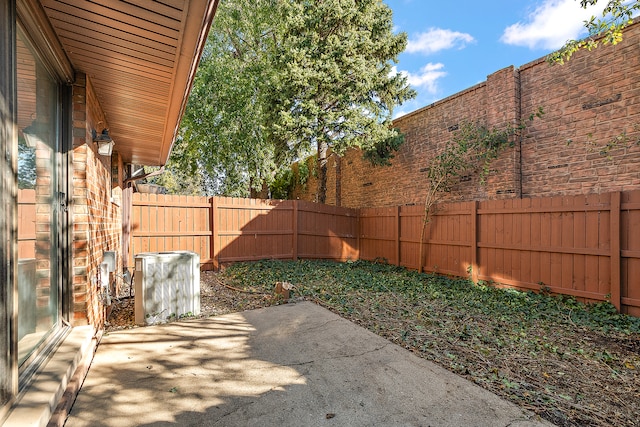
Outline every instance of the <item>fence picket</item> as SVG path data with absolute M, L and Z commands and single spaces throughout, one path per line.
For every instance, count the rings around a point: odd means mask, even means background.
M 621 198 L 621 192 L 616 192 L 611 194 L 610 205 L 610 228 L 611 266 L 611 288 L 610 292 L 611 296 L 611 302 L 619 311 L 621 308 L 621 261 L 620 252 L 621 248 L 620 243 L 620 220 Z

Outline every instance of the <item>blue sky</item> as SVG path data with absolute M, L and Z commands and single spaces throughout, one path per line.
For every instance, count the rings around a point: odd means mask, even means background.
M 396 70 L 407 75 L 410 83 L 418 93 L 417 98 L 402 105 L 394 111 L 394 118 L 411 112 L 484 81 L 488 75 L 510 65 L 518 67 L 543 56 L 561 47 L 567 39 L 578 39 L 587 35 L 583 22 L 594 15 L 599 16 L 605 1 L 586 10 L 581 8 L 579 0 L 472 0 L 441 1 L 427 0 L 384 0 L 393 11 L 394 26 L 397 32 L 406 32 L 408 36 L 407 50 L 400 55 Z

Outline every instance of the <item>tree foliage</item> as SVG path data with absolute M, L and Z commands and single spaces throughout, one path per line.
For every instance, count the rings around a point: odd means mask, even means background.
M 406 34 L 393 34 L 392 11 L 380 0 L 328 0 L 324 1 L 280 2 L 281 18 L 287 23 L 274 65 L 280 78 L 272 93 L 271 121 L 279 152 L 300 153 L 316 148 L 318 158 L 318 202 L 325 202 L 328 148 L 340 156 L 349 147 L 369 149 L 379 142 L 397 136 L 397 131 L 390 127 L 393 107 L 416 95 L 408 85 L 404 76 L 392 73 L 392 64 L 406 47 Z
M 199 174 L 191 175 L 185 173 L 178 168 L 168 165 L 161 174 L 146 178 L 140 183 L 148 183 L 158 185 L 164 188 L 168 194 L 175 194 L 195 196 L 201 196 L 206 194 L 206 184 L 203 176 Z M 144 173 L 150 173 L 159 170 L 159 167 L 152 167 L 144 166 Z
M 363 151 L 363 158 L 374 166 L 391 166 L 391 160 L 395 157 L 395 153 L 404 142 L 405 140 L 404 134 L 397 132 L 397 134 L 393 135 L 386 139 L 376 142 L 370 149 Z
M 632 23 L 634 15 L 640 11 L 640 0 L 608 0 L 600 18 L 594 16 L 588 21 L 584 22 L 589 34 L 585 39 L 579 40 L 570 40 L 559 50 L 549 55 L 547 59 L 551 63 L 558 63 L 562 64 L 570 59 L 573 54 L 578 51 L 584 49 L 591 50 L 598 47 L 599 43 L 615 45 L 622 40 L 622 32 L 624 28 Z M 581 0 L 580 6 L 586 9 L 588 6 L 597 4 L 598 0 Z
M 23 139 L 21 137 L 18 147 L 18 185 L 20 189 L 34 189 L 35 187 L 37 175 L 35 149 L 27 146 Z
M 171 160 L 172 165 L 190 174 L 202 174 L 208 179 L 207 192 L 237 196 L 248 196 L 251 188 L 260 189 L 264 181 L 271 178 L 275 169 L 274 149 L 268 142 L 265 127 L 266 90 L 271 85 L 272 69 L 268 63 L 273 51 L 271 34 L 275 34 L 271 27 L 273 2 L 269 1 L 230 0 L 221 3 L 207 40 L 185 113 L 181 128 L 181 138 L 176 145 Z
M 394 107 L 415 96 L 404 76 L 392 72 L 392 64 L 406 45 L 406 34 L 393 34 L 391 11 L 381 0 L 333 0 L 292 2 L 287 0 L 228 0 L 221 3 L 209 37 L 188 105 L 182 129 L 182 147 L 175 161 L 183 170 L 199 171 L 220 177 L 226 190 L 252 187 L 259 188 L 273 180 L 280 165 L 288 164 L 315 151 L 318 155 L 319 201 L 324 202 L 326 183 L 326 162 L 329 149 L 340 156 L 348 147 L 369 148 L 398 134 L 390 125 Z
M 271 198 L 276 199 L 289 199 L 294 198 L 296 194 L 296 190 L 306 191 L 307 187 L 307 182 L 312 173 L 316 160 L 316 156 L 312 155 L 293 164 L 289 167 L 280 168 L 276 174 L 275 178 L 270 187 Z

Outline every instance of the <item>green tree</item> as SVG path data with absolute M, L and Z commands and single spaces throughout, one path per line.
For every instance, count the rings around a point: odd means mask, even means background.
M 178 168 L 173 167 L 169 162 L 161 174 L 145 178 L 145 182 L 162 186 L 166 189 L 168 194 L 175 194 L 197 196 L 201 196 L 206 194 L 206 187 L 204 177 L 199 174 L 187 174 Z M 160 167 L 144 167 L 145 173 L 157 171 Z
M 279 19 L 283 21 L 281 42 L 277 46 L 273 65 L 278 78 L 269 90 L 269 120 L 277 153 L 282 157 L 282 153 L 299 158 L 300 154 L 315 150 L 317 154 L 317 174 L 318 178 L 317 201 L 324 204 L 326 197 L 327 163 L 330 148 L 335 155 L 342 155 L 349 146 L 371 151 L 379 142 L 397 136 L 397 131 L 390 126 L 394 107 L 415 96 L 404 76 L 392 72 L 392 65 L 406 46 L 406 33 L 393 34 L 392 11 L 380 0 L 325 0 L 321 1 L 279 1 Z
M 381 140 L 375 143 L 370 149 L 363 151 L 363 159 L 368 161 L 373 166 L 391 166 L 391 159 L 393 159 L 400 146 L 404 143 L 405 139 L 404 134 L 399 133 L 399 130 L 396 134 L 384 140 Z
M 333 0 L 292 2 L 287 0 L 228 0 L 221 3 L 209 37 L 183 121 L 181 146 L 174 162 L 181 169 L 217 176 L 222 188 L 235 191 L 240 188 L 265 189 L 281 167 L 317 151 L 318 201 L 325 202 L 327 158 L 330 149 L 338 156 L 351 146 L 369 150 L 399 134 L 390 126 L 393 107 L 415 96 L 404 76 L 392 72 L 392 64 L 406 45 L 406 34 L 393 34 L 391 10 L 380 0 Z
M 207 192 L 236 196 L 249 196 L 251 192 L 262 188 L 274 174 L 276 168 L 273 147 L 266 138 L 265 91 L 270 84 L 271 72 L 270 63 L 274 31 L 271 27 L 273 19 L 274 4 L 270 1 L 229 0 L 221 3 L 208 38 L 181 127 L 181 138 L 172 154 L 172 166 L 190 174 L 200 174 L 205 176 Z
M 589 21 L 585 21 L 585 26 L 590 34 L 583 40 L 570 40 L 559 50 L 549 55 L 547 59 L 551 63 L 563 63 L 571 58 L 574 53 L 582 49 L 591 50 L 598 47 L 599 43 L 615 45 L 622 40 L 622 30 L 633 22 L 633 16 L 640 11 L 640 0 L 631 1 L 627 0 L 609 0 L 600 18 L 593 16 Z M 598 0 L 580 0 L 580 6 L 586 9 L 588 6 L 597 4 Z

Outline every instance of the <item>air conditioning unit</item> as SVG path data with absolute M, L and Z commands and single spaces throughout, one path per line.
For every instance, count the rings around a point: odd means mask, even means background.
M 198 254 L 190 251 L 175 251 L 173 252 L 152 252 L 136 254 L 134 258 L 135 262 L 134 282 L 135 300 L 134 304 L 136 325 L 149 325 L 166 322 L 180 317 L 200 314 L 200 262 Z

